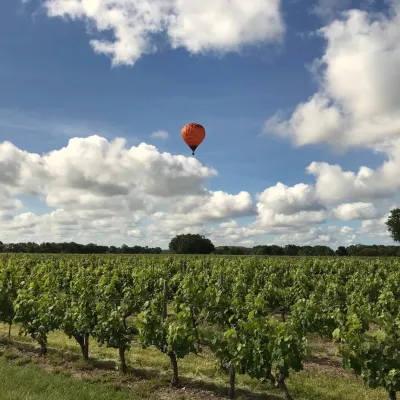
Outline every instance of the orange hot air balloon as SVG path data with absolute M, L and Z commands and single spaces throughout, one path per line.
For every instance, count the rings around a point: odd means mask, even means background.
M 197 148 L 202 142 L 206 136 L 206 132 L 203 126 L 197 123 L 190 123 L 185 125 L 182 129 L 181 134 L 183 139 L 190 148 L 192 151 L 192 155 L 194 155 Z

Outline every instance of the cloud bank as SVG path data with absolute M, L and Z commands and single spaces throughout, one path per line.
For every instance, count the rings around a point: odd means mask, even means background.
M 66 146 L 41 155 L 25 151 L 8 142 L 0 143 L 0 206 L 3 234 L 7 241 L 25 241 L 67 240 L 113 244 L 136 242 L 165 247 L 175 234 L 194 232 L 205 234 L 217 244 L 232 244 L 251 245 L 268 242 L 322 243 L 332 245 L 353 242 L 363 236 L 378 233 L 381 240 L 389 240 L 384 228 L 384 218 L 389 202 L 394 200 L 392 191 L 372 202 L 348 202 L 356 191 L 362 199 L 370 197 L 370 192 L 359 188 L 355 176 L 339 169 L 339 177 L 348 174 L 345 189 L 335 186 L 342 196 L 327 196 L 320 186 L 323 172 L 319 174 L 315 185 L 299 184 L 290 187 L 279 183 L 254 196 L 247 192 L 231 193 L 207 189 L 208 182 L 217 175 L 217 171 L 193 158 L 161 152 L 154 146 L 143 143 L 128 148 L 123 137 L 111 140 L 98 136 L 90 136 L 85 138 L 71 138 Z M 41 200 L 47 211 L 41 214 L 31 212 L 28 200 L 33 197 Z M 359 228 L 339 227 L 333 224 L 335 222 L 361 220 Z M 28 196 L 27 204 L 23 204 L 20 196 Z M 265 235 L 274 235 L 269 240 L 265 239 Z M 321 227 L 328 222 L 332 225 Z M 378 173 L 373 171 L 368 176 Z
M 280 9 L 280 0 L 261 1 L 257 0 L 204 0 L 200 2 L 188 0 L 45 0 L 44 5 L 48 16 L 66 19 L 84 21 L 96 30 L 98 38 L 91 39 L 90 44 L 95 52 L 109 56 L 114 66 L 123 65 L 133 66 L 143 55 L 157 52 L 157 40 L 164 36 L 172 48 L 184 48 L 193 55 L 208 52 L 216 52 L 221 54 L 240 51 L 245 46 L 280 40 L 285 30 Z

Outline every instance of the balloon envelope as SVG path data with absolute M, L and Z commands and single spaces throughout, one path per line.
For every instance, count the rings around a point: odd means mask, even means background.
M 203 126 L 197 123 L 190 123 L 185 125 L 182 129 L 181 134 L 183 139 L 190 148 L 192 151 L 193 156 L 194 152 L 204 139 L 206 135 L 206 132 Z

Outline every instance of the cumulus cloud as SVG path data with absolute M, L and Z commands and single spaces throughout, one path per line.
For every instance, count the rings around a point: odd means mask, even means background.
M 0 184 L 3 185 L 3 194 L 5 191 L 18 192 L 24 194 L 36 194 L 40 192 L 39 181 L 45 176 L 45 172 L 42 167 L 40 155 L 32 154 L 19 149 L 11 143 L 7 141 L 0 144 Z
M 388 215 L 386 215 L 383 217 L 378 219 L 362 221 L 361 228 L 362 232 L 367 235 L 371 236 L 376 241 L 378 237 L 382 240 L 379 240 L 384 243 L 391 243 L 390 236 L 385 223 L 387 221 Z
M 220 223 L 218 227 L 210 230 L 209 232 L 216 241 L 223 244 L 230 243 L 233 245 L 246 246 L 254 246 L 257 235 L 262 234 L 262 231 L 258 231 L 250 228 L 246 226 L 240 226 L 236 221 L 232 220 L 231 221 Z
M 100 34 L 111 30 L 113 37 L 109 35 L 92 39 L 90 43 L 96 53 L 104 54 L 110 57 L 113 65 L 134 65 L 143 55 L 157 52 L 156 37 L 164 33 L 173 48 L 183 47 L 192 53 L 201 53 L 211 51 L 222 53 L 240 50 L 242 46 L 278 40 L 282 37 L 284 30 L 280 8 L 280 0 L 261 1 L 257 0 L 206 0 L 199 2 L 187 0 L 46 0 L 44 4 L 49 17 L 59 17 L 90 22 Z
M 84 232 L 89 236 L 102 233 L 118 235 L 128 238 L 140 238 L 155 231 L 164 233 L 165 237 L 171 237 L 171 233 L 187 227 L 201 227 L 210 222 L 221 222 L 235 218 L 254 215 L 256 211 L 251 195 L 244 191 L 234 194 L 206 189 L 207 181 L 218 173 L 214 169 L 204 166 L 195 158 L 159 152 L 156 147 L 144 143 L 128 148 L 124 139 L 119 138 L 111 141 L 99 136 L 92 136 L 85 138 L 72 138 L 65 147 L 40 155 L 21 150 L 9 142 L 0 143 L 0 203 L 1 219 L 8 222 L 3 226 L 4 231 L 17 232 L 22 238 L 25 234 L 44 238 L 52 235 L 56 237 L 73 237 Z M 47 206 L 56 209 L 40 216 L 25 210 L 17 197 L 21 194 L 37 195 Z
M 270 228 L 279 227 L 298 228 L 321 224 L 327 220 L 328 213 L 325 211 L 300 211 L 292 215 L 278 214 L 265 206 L 264 204 L 259 203 L 257 204 L 258 212 L 257 220 L 253 226 L 265 229 L 267 233 L 273 233 L 278 231 Z
M 188 232 L 196 226 L 202 227 L 204 224 L 223 221 L 232 218 L 238 218 L 256 215 L 256 209 L 249 193 L 243 191 L 234 195 L 220 191 L 215 192 L 209 192 L 204 196 L 189 196 L 169 205 L 164 212 L 157 212 L 152 215 L 153 225 L 151 230 L 159 232 L 172 232 L 176 233 L 180 230 L 188 229 Z
M 185 214 L 189 216 L 190 212 L 196 214 L 196 216 L 210 220 L 216 221 L 230 217 L 238 217 L 254 215 L 255 214 L 255 210 L 252 199 L 249 193 L 244 191 L 241 192 L 236 195 L 232 195 L 222 191 L 209 191 L 206 196 L 200 197 L 187 197 L 184 201 L 173 204 L 170 209 L 171 213 Z M 234 211 L 234 215 L 230 214 Z
M 327 177 L 326 186 L 322 188 L 319 174 L 315 184 L 297 184 L 291 187 L 278 183 L 255 196 L 256 202 L 247 191 L 232 193 L 207 189 L 207 182 L 218 173 L 212 168 L 206 167 L 194 158 L 159 152 L 156 147 L 143 143 L 128 148 L 124 139 L 109 140 L 98 136 L 70 139 L 66 146 L 41 155 L 22 150 L 8 142 L 0 143 L 0 163 L 3 167 L 0 176 L 0 217 L 3 235 L 10 241 L 62 241 L 95 242 L 101 244 L 141 243 L 166 248 L 171 237 L 183 233 L 201 233 L 211 238 L 216 245 L 231 244 L 250 246 L 263 243 L 266 234 L 275 235 L 274 243 L 351 244 L 363 235 L 379 237 L 381 241 L 390 241 L 382 218 L 383 212 L 387 212 L 390 199 L 379 207 L 373 202 L 350 201 L 355 186 L 357 196 L 369 185 L 355 185 L 356 175 L 348 173 L 349 189 L 346 194 L 347 203 L 333 192 L 327 195 L 329 184 L 342 190 L 343 171 L 339 170 L 339 181 Z M 21 193 L 36 196 L 48 207 L 48 211 L 40 214 L 34 213 L 17 198 Z M 320 226 L 331 219 L 361 221 L 360 228 Z M 370 178 L 376 171 L 357 175 Z M 240 225 L 240 218 L 251 219 Z
M 259 203 L 278 214 L 292 215 L 301 211 L 319 211 L 325 208 L 316 196 L 315 190 L 312 185 L 300 184 L 290 187 L 289 187 L 279 182 L 275 186 L 268 188 L 258 196 Z
M 215 170 L 202 166 L 195 158 L 186 158 L 182 156 L 174 156 L 169 153 L 161 153 L 153 146 L 142 143 L 138 147 L 125 148 L 126 141 L 120 138 L 110 142 L 106 139 L 98 136 L 92 136 L 87 138 L 74 138 L 70 140 L 67 146 L 59 150 L 55 150 L 43 156 L 41 160 L 47 179 L 46 200 L 49 206 L 58 207 L 73 208 L 78 205 L 87 209 L 120 208 L 124 206 L 131 211 L 150 208 L 157 202 L 157 198 L 182 196 L 183 195 L 200 195 L 204 193 L 204 184 L 206 180 L 216 174 Z
M 300 231 L 289 231 L 277 236 L 273 239 L 273 243 L 280 245 L 292 244 L 301 245 L 324 245 L 329 246 L 334 249 L 340 246 L 348 246 L 366 242 L 387 245 L 394 245 L 388 232 L 385 224 L 388 214 L 384 217 L 376 219 L 362 221 L 359 227 L 355 228 L 347 226 L 337 227 L 339 226 L 316 227 L 306 228 Z
M 121 196 L 129 200 L 128 205 L 140 207 L 141 203 L 141 196 L 150 196 L 163 198 L 187 195 L 204 195 L 204 185 L 206 180 L 216 175 L 216 171 L 211 168 L 205 167 L 193 157 L 189 158 L 168 153 L 160 153 L 155 146 L 142 143 L 136 147 L 126 148 L 126 140 L 121 138 L 110 141 L 100 136 L 92 136 L 87 138 L 74 138 L 69 141 L 67 146 L 59 150 L 54 150 L 42 156 L 27 153 L 17 149 L 9 144 L 5 144 L 11 154 L 8 158 L 8 168 L 12 171 L 3 178 L 13 182 L 23 181 L 26 185 L 30 179 L 46 187 L 42 190 L 51 206 L 69 206 L 77 203 L 95 208 L 104 208 L 104 201 L 120 200 Z
M 298 146 L 323 142 L 329 143 L 338 148 L 345 148 L 353 146 L 373 147 L 391 137 L 400 137 L 400 99 L 398 95 L 400 88 L 400 32 L 398 28 L 400 20 L 400 7 L 397 1 L 392 5 L 392 11 L 389 15 L 379 14 L 370 14 L 361 10 L 352 10 L 344 12 L 342 20 L 336 20 L 318 31 L 326 41 L 326 47 L 324 55 L 313 63 L 319 82 L 319 90 L 306 101 L 297 105 L 290 118 L 286 121 L 280 112 L 268 120 L 264 128 L 264 132 L 272 132 L 290 138 Z
M 268 188 L 262 193 L 257 195 L 257 216 L 256 220 L 250 227 L 257 230 L 262 229 L 266 233 L 278 233 L 287 228 L 298 228 L 315 225 L 322 223 L 327 219 L 328 213 L 325 209 L 325 207 L 319 200 L 316 195 L 315 189 L 312 185 L 300 184 L 290 187 L 278 182 L 277 185 Z
M 377 211 L 375 207 L 372 203 L 365 203 L 359 202 L 357 203 L 350 203 L 342 204 L 337 207 L 333 210 L 333 213 L 337 219 L 342 220 L 361 220 L 374 219 L 378 215 Z
M 389 240 L 380 218 L 394 199 L 387 198 L 378 208 L 375 202 L 351 201 L 358 196 L 375 196 L 377 185 L 395 175 L 395 167 L 391 165 L 397 153 L 396 147 L 392 147 L 393 157 L 377 170 L 362 169 L 356 174 L 342 171 L 341 167 L 315 163 L 307 169 L 316 176 L 316 184 L 297 184 L 291 187 L 279 182 L 256 195 L 254 199 L 246 190 L 235 193 L 207 189 L 207 182 L 217 175 L 217 171 L 203 165 L 195 158 L 159 152 L 156 147 L 143 143 L 128 148 L 125 140 L 121 138 L 110 141 L 97 135 L 84 138 L 73 138 L 63 147 L 41 155 L 24 151 L 9 142 L 0 143 L 0 217 L 3 235 L 10 241 L 74 241 L 119 245 L 133 240 L 137 243 L 166 247 L 171 237 L 181 233 L 200 233 L 210 237 L 216 244 L 257 245 L 267 233 L 275 236 L 275 242 L 314 243 L 349 243 L 364 234 L 372 236 L 376 233 L 381 240 Z M 22 194 L 35 195 L 49 210 L 41 214 L 34 213 L 17 197 Z M 319 226 L 331 219 L 363 221 L 359 228 L 323 228 Z M 240 218 L 252 218 L 242 225 L 237 222 Z
M 212 50 L 220 52 L 236 51 L 244 45 L 276 40 L 282 35 L 284 30 L 280 10 L 280 0 L 272 0 L 265 2 L 254 0 L 248 0 L 244 2 L 239 0 L 207 0 L 200 2 L 185 0 L 175 0 L 174 15 L 168 28 L 168 33 L 173 47 L 184 47 L 194 54 Z
M 327 41 L 323 56 L 315 60 L 312 70 L 318 79 L 319 89 L 309 99 L 297 105 L 289 119 L 285 119 L 283 112 L 279 111 L 265 122 L 264 133 L 274 133 L 290 139 L 297 147 L 324 142 L 337 149 L 344 150 L 353 147 L 361 147 L 386 154 L 387 158 L 376 170 L 362 165 L 355 171 L 344 170 L 340 165 L 332 165 L 325 162 L 311 162 L 306 169 L 307 173 L 315 177 L 315 185 L 296 185 L 290 188 L 280 185 L 266 190 L 258 205 L 260 224 L 266 226 L 281 224 L 292 215 L 310 225 L 332 219 L 361 221 L 360 227 L 352 235 L 364 234 L 387 239 L 387 230 L 380 218 L 388 209 L 389 202 L 396 199 L 400 184 L 400 99 L 398 95 L 400 78 L 400 33 L 398 26 L 400 19 L 400 3 L 393 1 L 390 14 L 374 14 L 359 10 L 351 10 L 342 13 L 341 17 L 319 30 L 319 34 Z M 315 242 L 322 239 L 319 227 L 311 227 L 309 232 Z M 318 4 L 328 12 L 331 2 L 321 0 Z M 330 237 L 331 243 L 335 238 L 330 234 L 324 234 L 323 238 Z M 318 211 L 312 210 L 320 204 L 324 206 Z M 292 239 L 301 239 L 298 235 Z M 288 240 L 287 235 L 281 240 Z
M 331 165 L 327 163 L 315 162 L 311 163 L 307 168 L 307 172 L 315 176 L 316 180 L 315 188 L 317 197 L 323 201 L 340 201 L 344 200 L 357 201 L 361 200 L 366 201 L 382 198 L 390 198 L 395 195 L 400 187 L 400 139 L 397 139 L 387 151 L 388 160 L 375 170 L 364 166 L 360 167 L 357 173 L 350 171 L 345 171 L 338 165 Z

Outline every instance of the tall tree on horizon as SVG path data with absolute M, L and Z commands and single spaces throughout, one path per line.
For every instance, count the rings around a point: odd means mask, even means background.
M 387 227 L 390 234 L 393 240 L 397 242 L 400 242 L 400 208 L 396 208 L 392 210 L 391 210 L 390 214 L 386 222 Z

